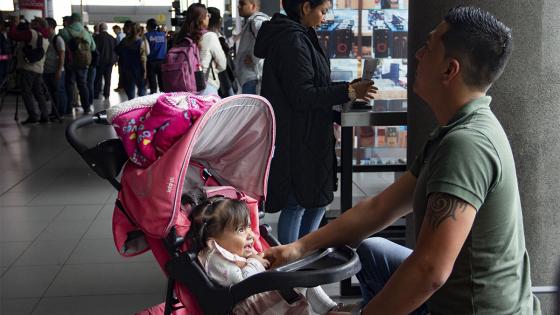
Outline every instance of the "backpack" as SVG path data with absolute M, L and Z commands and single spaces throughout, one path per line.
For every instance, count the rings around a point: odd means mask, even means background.
M 28 63 L 34 63 L 39 61 L 44 58 L 45 52 L 45 51 L 43 47 L 43 37 L 37 31 L 37 37 L 36 46 L 34 49 L 31 44 L 32 43 L 29 43 L 22 48 L 23 56 L 24 60 Z
M 220 82 L 220 87 L 218 91 L 219 96 L 223 98 L 230 96 L 229 92 L 231 88 L 236 95 L 238 88 L 237 80 L 235 74 L 235 67 L 234 50 L 227 44 L 226 40 L 223 36 L 219 36 L 219 40 L 226 57 L 227 65 L 226 70 L 218 73 L 218 77 Z
M 92 58 L 92 54 L 89 42 L 82 37 L 73 37 L 69 31 L 71 38 L 68 44 L 68 47 L 71 54 L 71 65 L 76 68 L 81 68 L 79 69 L 87 68 L 91 64 Z
M 201 69 L 198 45 L 190 38 L 185 36 L 185 41 L 169 50 L 167 54 L 164 62 L 161 67 L 162 84 L 164 92 L 197 92 L 203 90 L 206 86 L 204 75 Z

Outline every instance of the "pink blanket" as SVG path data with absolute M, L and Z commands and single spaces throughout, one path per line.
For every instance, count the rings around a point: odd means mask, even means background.
M 154 104 L 143 104 L 142 100 L 149 101 L 154 99 L 146 97 L 138 99 L 139 103 L 134 104 L 113 117 L 112 123 L 126 150 L 132 162 L 142 167 L 149 166 L 171 147 L 178 139 L 186 133 L 198 118 L 206 112 L 209 108 L 221 99 L 216 95 L 203 96 L 185 92 L 183 93 L 169 93 L 160 95 Z

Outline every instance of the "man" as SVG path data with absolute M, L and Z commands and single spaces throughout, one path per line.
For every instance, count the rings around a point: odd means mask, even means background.
M 149 45 L 149 50 L 150 52 L 147 58 L 147 77 L 151 94 L 158 92 L 158 85 L 161 92 L 162 90 L 161 65 L 165 58 L 167 51 L 167 46 L 166 33 L 157 30 L 157 24 L 156 20 L 152 18 L 147 21 L 146 27 L 148 31 L 145 35 Z
M 235 66 L 237 79 L 242 89 L 242 94 L 257 94 L 259 83 L 262 77 L 263 60 L 255 57 L 253 53 L 256 37 L 263 22 L 271 19 L 266 14 L 259 12 L 260 6 L 260 0 L 239 0 L 238 5 L 239 15 L 244 18 L 243 26 L 239 35 L 239 45 L 235 62 Z
M 108 28 L 107 23 L 100 23 L 98 27 L 99 33 L 96 35 L 95 40 L 99 57 L 97 75 L 95 79 L 94 96 L 97 100 L 101 91 L 102 82 L 104 79 L 103 95 L 107 100 L 110 95 L 110 89 L 112 72 L 113 66 L 116 61 L 116 55 L 115 51 L 116 43 L 116 39 L 107 32 Z
M 90 64 L 82 63 L 78 63 L 77 60 L 82 60 L 82 58 L 77 58 L 77 54 L 83 52 L 78 52 L 78 47 L 73 48 L 78 38 L 79 39 L 85 41 L 89 47 L 90 51 L 93 51 L 97 48 L 91 34 L 84 29 L 82 22 L 82 16 L 78 13 L 73 13 L 70 17 L 68 22 L 69 24 L 59 31 L 59 35 L 63 38 L 70 53 L 72 62 L 66 63 L 66 85 L 67 95 L 69 99 L 69 104 L 73 104 L 74 100 L 73 87 L 74 83 L 77 85 L 79 92 L 81 104 L 85 115 L 91 113 L 89 92 L 87 84 L 88 68 Z
M 354 244 L 382 229 L 409 212 L 412 205 L 416 221 L 417 242 L 414 252 L 379 237 L 365 240 L 358 249 L 363 268 L 358 275 L 364 299 L 364 307 L 360 312 L 367 315 L 380 314 L 425 314 L 426 310 L 433 314 L 541 314 L 539 300 L 532 295 L 529 262 L 525 244 L 520 199 L 513 156 L 505 133 L 489 106 L 491 98 L 485 93 L 501 74 L 511 53 L 511 30 L 487 12 L 471 7 L 458 7 L 449 11 L 444 20 L 430 34 L 425 44 L 415 53 L 418 61 L 414 90 L 432 109 L 440 126 L 433 133 L 407 173 L 377 196 L 365 199 L 323 228 L 289 245 L 271 249 L 265 255 L 277 265 L 298 258 L 314 249 L 333 245 Z
M 130 29 L 130 25 L 134 22 L 128 20 L 124 22 L 124 23 L 122 31 L 118 34 L 117 35 L 117 45 L 119 45 L 123 39 L 127 36 Z M 113 91 L 119 92 L 125 89 L 123 88 L 125 85 L 123 81 L 124 75 L 123 69 L 120 64 L 122 63 L 120 61 L 118 64 L 118 69 L 119 77 L 118 84 L 117 88 Z
M 13 21 L 8 36 L 12 40 L 19 42 L 16 52 L 17 60 L 17 68 L 20 75 L 20 80 L 19 82 L 25 107 L 28 113 L 28 118 L 22 124 L 37 123 L 35 122 L 45 123 L 49 122 L 49 113 L 46 103 L 46 99 L 42 76 L 44 69 L 45 58 L 44 54 L 47 50 L 49 45 L 48 36 L 47 24 L 43 18 L 35 18 L 31 23 L 29 28 L 20 22 L 19 17 L 13 17 Z M 28 60 L 24 52 L 26 46 L 35 49 L 39 48 L 42 44 L 43 54 L 40 60 L 34 61 Z M 33 96 L 36 99 L 40 110 L 40 114 L 37 113 L 33 101 Z
M 125 35 L 120 26 L 116 25 L 114 25 L 113 28 L 112 27 L 114 33 L 115 33 L 117 44 L 124 39 Z
M 49 47 L 46 53 L 43 78 L 46 84 L 50 94 L 53 106 L 57 105 L 58 113 L 63 114 L 67 112 L 67 102 L 66 93 L 64 85 L 65 75 L 64 69 L 65 55 L 65 44 L 63 39 L 59 36 L 55 35 L 55 30 L 57 26 L 57 22 L 52 18 L 48 17 L 45 19 L 48 24 L 48 33 Z

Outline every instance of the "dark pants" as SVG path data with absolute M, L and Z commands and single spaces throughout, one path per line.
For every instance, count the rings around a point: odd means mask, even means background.
M 138 90 L 138 96 L 145 96 L 145 85 L 144 74 L 143 70 L 133 69 L 124 69 L 123 74 L 123 86 L 127 95 L 129 100 L 136 97 L 136 87 Z
M 89 100 L 89 91 L 87 85 L 87 76 L 88 72 L 87 68 L 85 69 L 77 69 L 69 66 L 66 70 L 66 77 L 65 84 L 68 100 L 69 107 L 67 107 L 67 110 L 71 110 L 74 100 L 73 85 L 76 84 L 80 95 L 80 101 L 83 108 L 86 113 L 90 111 Z
M 97 68 L 95 67 L 90 67 L 88 68 L 87 77 L 88 97 L 88 103 L 89 105 L 93 105 L 94 90 L 94 83 L 96 78 Z
M 67 99 L 65 87 L 65 71 L 62 71 L 60 80 L 56 80 L 56 76 L 55 73 L 47 73 L 43 74 L 43 79 L 48 89 L 51 99 L 53 107 L 55 103 L 58 111 L 61 115 L 65 114 L 68 110 L 67 105 Z
M 154 60 L 152 61 L 148 61 L 147 64 L 147 77 L 151 94 L 153 94 L 158 92 L 158 85 L 161 92 L 163 90 L 162 86 L 161 67 L 163 60 Z
M 41 120 L 48 120 L 48 116 L 49 114 L 44 93 L 45 93 L 42 76 L 42 74 L 29 71 L 25 70 L 20 70 L 21 75 L 20 80 L 20 86 L 22 91 L 22 95 L 23 101 L 29 116 L 29 120 L 36 120 L 40 117 L 34 106 L 33 97 L 36 99 L 40 110 L 40 116 Z
M 100 64 L 97 69 L 97 73 L 95 81 L 94 92 L 95 98 L 99 98 L 99 95 L 101 92 L 102 81 L 104 81 L 103 92 L 103 97 L 108 98 L 110 94 L 111 76 L 112 76 L 113 64 Z

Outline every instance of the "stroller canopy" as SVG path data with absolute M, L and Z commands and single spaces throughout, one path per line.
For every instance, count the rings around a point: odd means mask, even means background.
M 221 185 L 232 186 L 258 200 L 265 200 L 269 167 L 272 156 L 275 134 L 275 122 L 272 108 L 266 99 L 258 96 L 241 95 L 227 98 L 215 104 L 202 116 L 194 124 L 183 137 L 178 140 L 168 151 L 147 168 L 142 168 L 130 162 L 126 162 L 121 179 L 122 189 L 118 197 L 135 224 L 151 237 L 164 238 L 175 224 L 180 210 L 181 194 L 195 186 L 205 185 L 200 175 L 200 168 L 192 165 L 191 161 L 206 168 Z M 151 95 L 124 103 L 108 110 L 109 122 L 123 112 L 130 113 L 137 109 L 145 110 L 146 106 L 154 103 L 158 96 Z

